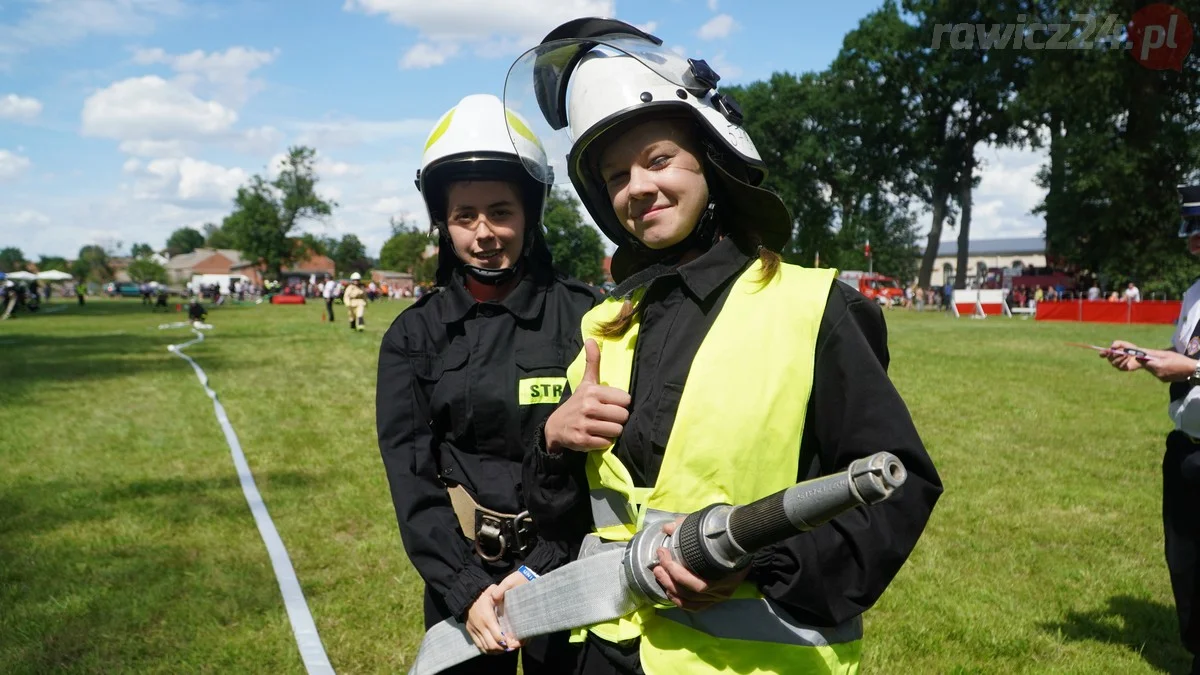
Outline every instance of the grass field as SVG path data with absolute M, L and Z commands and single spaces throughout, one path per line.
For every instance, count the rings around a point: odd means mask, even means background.
M 1145 374 L 1116 374 L 1090 351 L 1063 346 L 1065 340 L 1104 344 L 1117 336 L 1154 346 L 1167 344 L 1171 328 L 962 320 L 896 311 L 889 314 L 892 372 L 947 486 L 916 553 L 877 606 L 867 614 L 864 673 L 1178 673 L 1188 663 L 1178 640 L 1161 544 L 1159 467 L 1166 430 L 1166 388 Z M 210 403 L 189 366 L 164 348 L 190 338 L 188 331 L 155 328 L 182 315 L 155 315 L 137 301 L 92 301 L 86 306 L 0 323 L 0 662 L 5 673 L 302 673 L 302 668 L 270 564 L 244 499 Z M 374 436 L 374 369 L 380 336 L 403 305 L 375 303 L 368 309 L 366 333 L 353 335 L 340 314 L 334 326 L 320 321 L 321 305 L 228 307 L 211 310 L 208 340 L 187 350 L 208 373 L 236 429 L 270 513 L 286 545 L 333 665 L 341 673 L 399 672 L 407 668 L 421 636 L 420 581 L 404 557 Z

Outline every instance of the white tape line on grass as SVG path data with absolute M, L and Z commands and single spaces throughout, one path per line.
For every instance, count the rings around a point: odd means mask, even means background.
M 181 350 L 204 340 L 204 334 L 193 328 L 196 338 L 181 344 L 168 346 L 168 351 L 185 360 L 192 366 L 207 395 L 212 399 L 216 416 L 228 443 L 244 494 L 267 550 L 274 569 L 297 644 L 307 671 L 310 675 L 334 673 L 325 651 L 288 554 L 258 490 L 236 434 L 215 391 L 208 386 L 208 379 L 202 368 Z M 163 324 L 160 328 L 175 328 L 181 324 Z M 202 323 L 201 327 L 212 328 Z

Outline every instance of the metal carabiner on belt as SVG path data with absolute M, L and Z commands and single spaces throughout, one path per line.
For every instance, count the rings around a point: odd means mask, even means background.
M 503 531 L 503 524 L 501 519 L 477 511 L 477 524 L 475 536 L 475 551 L 484 561 L 495 562 L 503 558 L 508 549 L 508 543 Z M 497 543 L 499 548 L 495 554 L 490 554 L 484 551 L 484 539 Z

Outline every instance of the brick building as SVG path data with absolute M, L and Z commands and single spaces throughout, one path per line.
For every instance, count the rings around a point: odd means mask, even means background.
M 201 248 L 190 253 L 174 256 L 165 263 L 169 284 L 186 284 L 191 280 L 193 275 L 224 275 L 239 274 L 233 270 L 240 266 L 247 264 L 238 251 L 229 249 L 205 249 Z
M 308 282 L 314 277 L 319 281 L 335 275 L 335 264 L 328 256 L 310 254 L 307 258 L 299 261 L 292 267 L 286 267 L 281 270 L 282 278 L 278 280 L 285 286 L 298 282 Z M 232 267 L 232 273 L 247 277 L 253 284 L 261 286 L 264 282 L 265 266 L 244 261 Z

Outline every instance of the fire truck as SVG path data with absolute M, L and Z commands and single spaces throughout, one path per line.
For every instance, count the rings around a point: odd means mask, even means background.
M 904 290 L 896 279 L 877 273 L 850 270 L 840 272 L 838 279 L 854 288 L 867 298 L 874 300 L 882 305 L 900 304 L 903 300 Z

